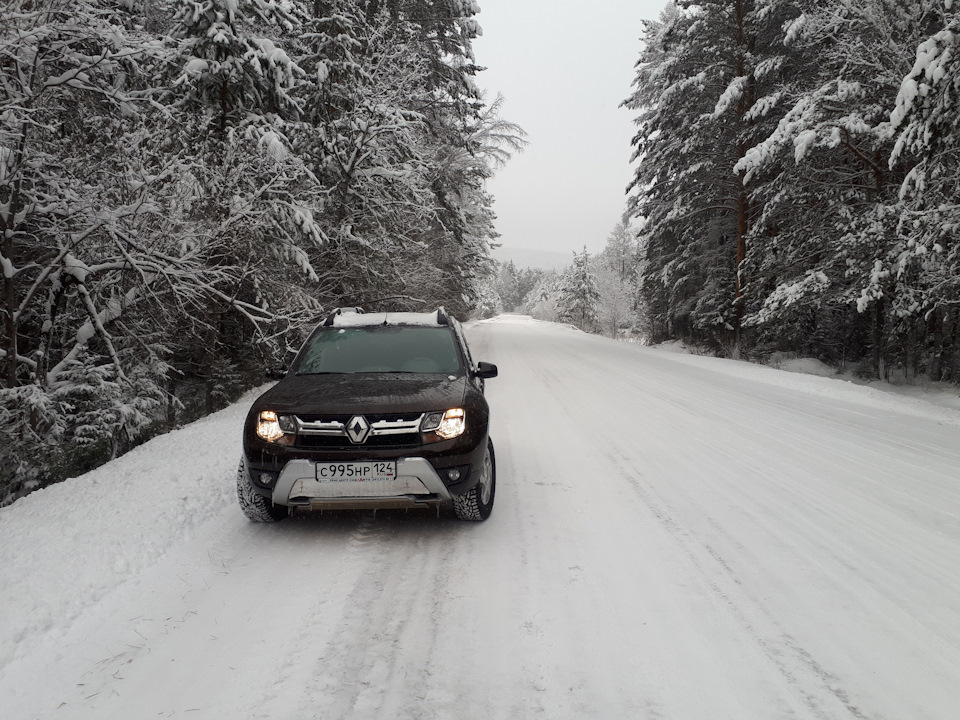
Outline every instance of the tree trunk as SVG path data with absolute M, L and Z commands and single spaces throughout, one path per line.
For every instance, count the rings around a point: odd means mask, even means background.
M 3 299 L 5 320 L 4 325 L 5 338 L 4 347 L 6 354 L 5 385 L 9 388 L 15 387 L 17 383 L 17 360 L 18 352 L 16 318 L 16 295 L 13 277 L 7 277 L 7 273 L 4 273 L 4 286 Z M 3 244 L 3 257 L 12 262 L 12 238 L 5 237 Z M 12 235 L 12 233 L 5 233 L 5 235 Z
M 960 309 L 954 308 L 949 311 L 951 318 L 950 324 L 953 330 L 944 329 L 944 335 L 949 339 L 945 343 L 944 353 L 949 353 L 950 361 L 945 372 L 944 380 L 948 380 L 955 383 L 960 383 Z
M 168 429 L 172 429 L 176 427 L 177 421 L 176 396 L 175 394 L 177 385 L 176 379 L 172 377 L 168 378 L 167 395 L 166 420 Z
M 7 360 L 5 378 L 7 387 L 12 388 L 17 385 L 17 360 L 18 356 L 16 291 L 13 273 L 14 269 L 14 244 L 13 239 L 17 214 L 21 208 L 22 173 L 9 189 L 10 194 L 6 212 L 0 214 L 0 236 L 2 236 L 2 256 L 8 264 L 3 270 L 4 282 L 3 294 L 5 339 L 4 348 L 7 353 Z M 19 167 L 23 161 L 27 143 L 27 131 L 25 123 L 21 133 L 15 161 L 11 167 Z
M 734 332 L 734 345 L 731 355 L 733 359 L 739 359 L 742 336 L 742 320 L 744 312 L 743 295 L 742 267 L 746 256 L 747 246 L 747 234 L 749 230 L 749 199 L 745 189 L 740 192 L 737 202 L 737 243 L 734 310 L 733 322 Z
M 880 380 L 885 380 L 886 371 L 885 367 L 884 344 L 885 321 L 884 312 L 884 298 L 877 298 L 875 305 L 875 316 L 873 346 L 873 368 L 875 377 Z
M 217 350 L 221 333 L 221 313 L 219 308 L 211 308 L 208 315 L 209 321 L 209 327 L 205 335 L 208 337 L 204 354 L 204 407 L 206 416 L 212 414 L 215 410 L 214 392 L 216 385 L 217 359 Z

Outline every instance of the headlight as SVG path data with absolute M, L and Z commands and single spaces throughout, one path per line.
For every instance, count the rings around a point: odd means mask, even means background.
M 443 439 L 453 439 L 463 434 L 465 430 L 465 414 L 462 408 L 454 408 L 443 412 L 428 413 L 424 417 L 421 428 L 423 432 L 432 432 Z
M 257 435 L 263 439 L 272 442 L 276 442 L 280 440 L 287 434 L 291 434 L 295 433 L 295 420 L 290 416 L 279 416 L 273 411 L 265 410 L 260 413 L 257 428 Z

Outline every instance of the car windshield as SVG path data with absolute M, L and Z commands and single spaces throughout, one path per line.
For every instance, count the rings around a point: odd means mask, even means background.
M 455 374 L 460 372 L 460 360 L 453 333 L 441 327 L 387 326 L 374 327 L 324 328 L 314 336 L 293 371 L 299 375 L 325 373 L 376 373 L 389 372 Z

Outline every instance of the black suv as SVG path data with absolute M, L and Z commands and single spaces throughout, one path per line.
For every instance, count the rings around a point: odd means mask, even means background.
M 484 380 L 498 375 L 496 365 L 480 362 L 474 365 L 460 324 L 441 309 L 432 313 L 365 313 L 353 308 L 336 310 L 311 333 L 288 370 L 280 370 L 282 380 L 256 400 L 249 411 L 243 432 L 243 453 L 237 477 L 239 505 L 252 521 L 269 522 L 285 518 L 293 508 L 305 510 L 452 506 L 459 518 L 478 521 L 489 517 L 494 501 L 496 476 L 494 449 L 488 433 L 489 408 L 484 395 Z

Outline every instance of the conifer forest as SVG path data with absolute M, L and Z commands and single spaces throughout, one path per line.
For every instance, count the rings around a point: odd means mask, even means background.
M 599 255 L 577 254 L 563 274 L 516 268 L 491 259 L 498 235 L 487 180 L 525 144 L 523 129 L 501 116 L 502 101 L 480 91 L 483 59 L 473 56 L 481 2 L 466 0 L 0 0 L 0 503 L 99 465 L 154 435 L 217 410 L 264 381 L 264 368 L 287 362 L 310 329 L 336 306 L 415 311 L 444 306 L 461 320 L 516 309 L 617 337 L 627 334 L 650 343 L 679 339 L 729 357 L 757 359 L 789 351 L 873 377 L 960 383 L 960 20 L 954 0 L 673 0 L 658 19 L 638 28 L 636 80 L 618 99 L 637 123 L 624 214 Z
M 925 377 L 932 381 L 960 382 L 960 14 L 953 0 L 678 0 L 644 28 L 634 88 L 626 104 L 636 115 L 635 174 L 629 193 L 629 213 L 640 224 L 639 291 L 649 340 L 684 338 L 736 358 L 789 350 L 880 379 Z

